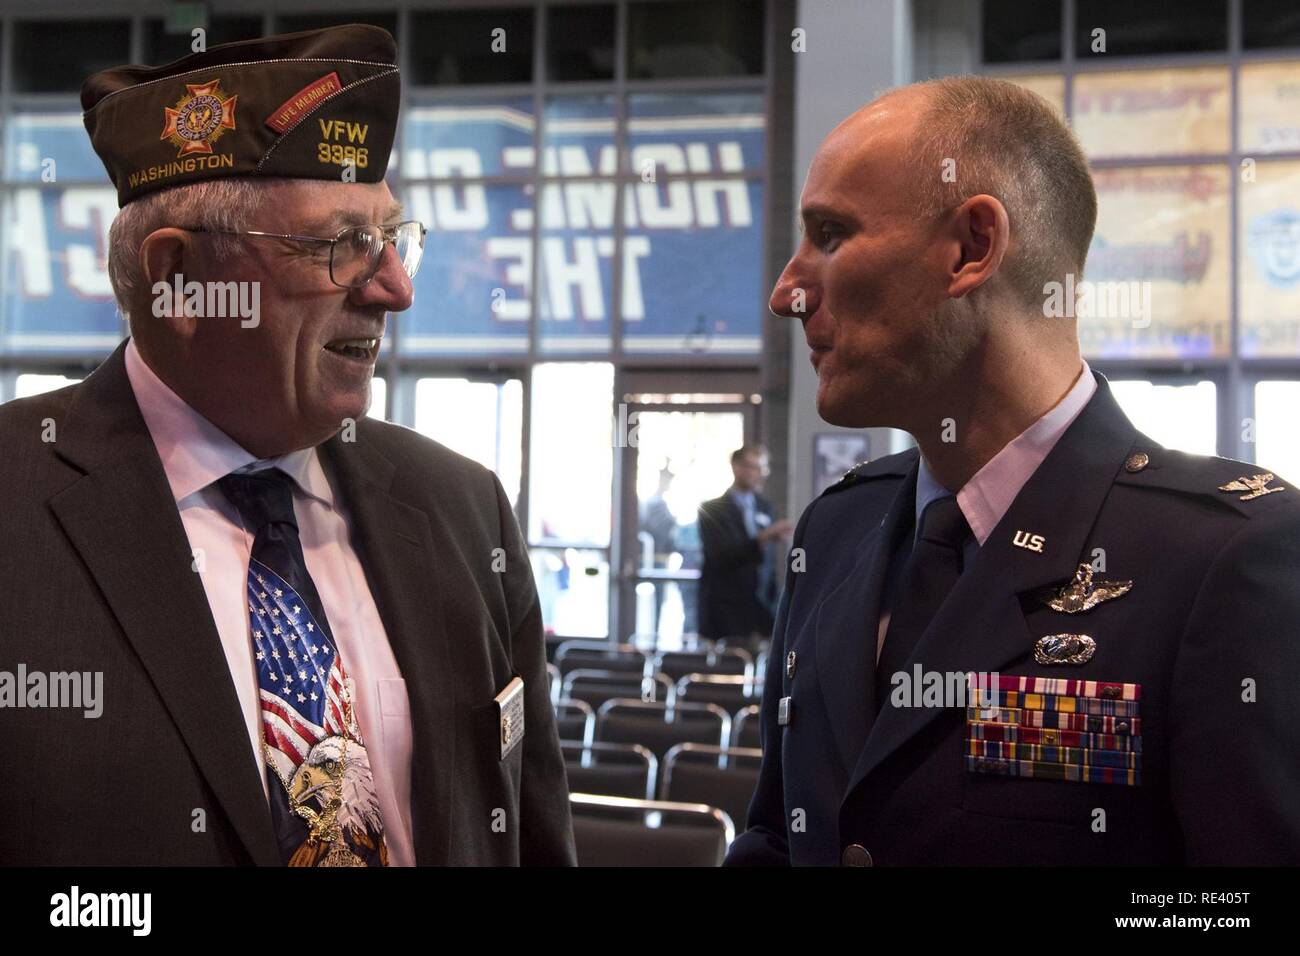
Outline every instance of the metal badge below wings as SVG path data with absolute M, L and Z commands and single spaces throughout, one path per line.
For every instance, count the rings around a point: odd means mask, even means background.
M 1067 664 L 1080 665 L 1090 661 L 1096 650 L 1096 642 L 1090 635 L 1064 633 L 1044 636 L 1035 643 L 1034 652 L 1035 662 L 1041 665 Z

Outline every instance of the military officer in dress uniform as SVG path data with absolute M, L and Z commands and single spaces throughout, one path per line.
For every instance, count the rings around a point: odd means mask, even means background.
M 1082 274 L 1097 204 L 1085 157 L 1046 102 L 1004 81 L 964 76 L 901 88 L 864 107 L 832 131 L 813 160 L 801 199 L 804 235 L 771 296 L 773 311 L 801 320 L 818 372 L 818 412 L 833 424 L 906 428 L 920 447 L 858 466 L 807 508 L 798 524 L 763 695 L 763 767 L 744 832 L 728 852 L 729 865 L 1300 863 L 1300 500 L 1293 485 L 1259 465 L 1168 451 L 1133 427 L 1102 378 L 1081 360 L 1073 316 L 1044 308 L 1054 284 Z

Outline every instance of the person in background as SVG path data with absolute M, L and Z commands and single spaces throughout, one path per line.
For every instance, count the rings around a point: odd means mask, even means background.
M 760 494 L 769 470 L 768 452 L 759 444 L 745 444 L 730 456 L 734 481 L 725 494 L 700 504 L 698 522 L 703 551 L 699 604 L 699 631 L 702 637 L 737 641 L 753 649 L 771 634 L 778 592 L 773 550 L 793 530 L 789 520 L 775 520 L 771 503 Z

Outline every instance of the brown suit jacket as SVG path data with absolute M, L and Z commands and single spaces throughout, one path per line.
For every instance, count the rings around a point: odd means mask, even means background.
M 279 864 L 270 815 L 222 647 L 165 474 L 125 373 L 124 345 L 80 385 L 0 406 L 0 671 L 103 672 L 103 715 L 87 719 L 81 709 L 0 708 L 0 863 L 24 865 L 142 864 Z M 319 449 L 351 517 L 353 539 L 406 683 L 413 727 L 412 822 L 418 864 L 571 864 L 575 861 L 564 769 L 548 695 L 540 609 L 523 540 L 500 484 L 489 471 L 408 429 L 363 418 L 351 443 L 334 436 Z M 494 698 L 517 674 L 525 683 L 525 739 L 502 761 Z M 504 551 L 505 572 L 493 571 L 496 548 Z

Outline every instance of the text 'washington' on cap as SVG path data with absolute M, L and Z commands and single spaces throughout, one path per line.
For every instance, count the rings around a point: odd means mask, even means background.
M 401 92 L 395 42 L 387 31 L 370 25 L 353 24 L 219 45 L 162 66 L 127 65 L 93 74 L 82 86 L 81 97 L 85 127 L 118 192 L 119 207 L 152 191 L 229 176 L 260 176 L 379 182 L 384 178 L 395 134 Z

